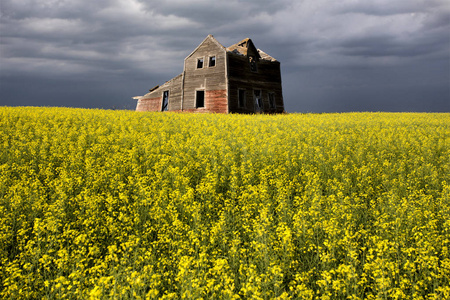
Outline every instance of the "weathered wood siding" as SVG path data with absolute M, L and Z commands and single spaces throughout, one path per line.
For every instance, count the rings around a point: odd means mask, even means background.
M 161 109 L 162 104 L 161 101 L 161 97 L 157 97 L 155 98 L 143 98 L 139 100 L 138 101 L 136 109 L 136 111 L 160 111 Z
M 269 61 L 260 59 L 257 63 L 257 72 L 251 71 L 249 61 L 247 56 L 232 53 L 228 52 L 228 72 L 229 76 L 228 81 L 229 112 L 242 113 L 254 113 L 255 109 L 254 90 L 261 90 L 261 95 L 263 103 L 263 108 L 262 112 L 269 113 L 282 113 L 284 110 L 284 105 L 282 91 L 280 65 L 279 61 Z M 238 101 L 238 89 L 245 90 L 245 97 L 246 99 L 244 107 L 240 107 Z M 269 97 L 269 93 L 273 93 L 276 106 L 275 109 L 270 108 Z
M 212 37 L 208 37 L 192 54 L 185 59 L 185 68 L 183 110 L 191 111 L 193 110 L 217 112 L 221 112 L 226 113 L 228 110 L 227 106 L 226 61 L 226 50 L 219 44 L 214 41 Z M 205 91 L 205 108 L 196 108 L 196 90 Z M 209 58 L 215 55 L 215 66 L 209 66 Z M 199 58 L 203 58 L 203 68 L 197 68 L 197 63 Z
M 139 111 L 161 111 L 162 107 L 162 100 L 164 91 L 169 91 L 169 98 L 168 109 L 169 111 L 176 110 L 181 110 L 182 84 L 182 73 L 174 78 L 167 82 L 162 85 L 153 91 L 148 93 L 142 98 L 138 102 L 136 110 Z

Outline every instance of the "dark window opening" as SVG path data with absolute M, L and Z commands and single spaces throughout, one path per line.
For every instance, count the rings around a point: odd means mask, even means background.
M 263 108 L 263 104 L 261 96 L 261 90 L 254 90 L 255 107 L 255 110 L 258 111 L 262 110 Z
M 217 57 L 213 56 L 209 58 L 209 67 L 214 67 L 216 64 L 216 58 Z
M 199 58 L 197 61 L 197 67 L 198 69 L 203 68 L 203 58 Z
M 275 98 L 274 93 L 270 93 L 268 94 L 269 98 L 269 104 L 271 109 L 275 109 L 276 107 Z
M 169 91 L 164 91 L 163 94 L 162 107 L 162 111 L 168 111 L 169 95 Z
M 252 72 L 257 72 L 257 68 L 256 59 L 254 56 L 249 56 L 249 58 L 250 68 Z
M 196 108 L 200 108 L 204 107 L 204 91 L 196 91 Z
M 238 92 L 238 103 L 239 107 L 243 107 L 245 106 L 246 90 L 242 89 L 239 89 Z

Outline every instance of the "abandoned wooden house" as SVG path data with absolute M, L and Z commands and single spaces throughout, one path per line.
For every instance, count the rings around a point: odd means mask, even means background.
M 277 60 L 255 47 L 251 39 L 247 38 L 236 44 L 226 48 L 219 43 L 212 35 L 208 35 L 205 39 L 190 55 L 185 58 L 183 72 L 160 86 L 153 87 L 146 95 L 132 98 L 138 100 L 136 111 L 177 111 L 227 113 L 284 113 L 284 106 L 282 92 L 280 64 Z

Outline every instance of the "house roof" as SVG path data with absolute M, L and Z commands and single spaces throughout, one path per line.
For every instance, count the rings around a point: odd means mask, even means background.
M 167 81 L 163 84 L 162 85 L 158 85 L 149 90 L 150 91 L 143 96 L 137 96 L 132 98 L 134 99 L 138 99 L 138 100 L 142 98 L 146 98 L 147 97 L 155 91 L 159 90 L 159 89 L 167 87 L 167 85 L 171 83 L 175 80 L 180 78 L 181 76 L 182 78 L 182 73 Z
M 200 47 L 200 46 L 208 40 L 210 40 L 214 42 L 218 47 L 224 50 L 225 50 L 225 47 L 216 40 L 213 35 L 210 34 L 186 57 L 185 60 L 192 56 Z
M 258 52 L 261 58 L 261 59 L 270 61 L 274 62 L 277 61 L 277 60 L 263 51 L 259 49 L 257 49 Z
M 246 56 L 248 54 L 248 50 L 251 48 L 253 48 L 252 50 L 257 53 L 257 50 L 252 41 L 250 38 L 247 38 L 235 44 L 228 47 L 227 46 L 227 51 Z
M 261 50 L 256 48 L 250 38 L 247 38 L 237 43 L 226 48 L 227 51 L 230 52 L 241 55 L 246 56 L 247 56 L 249 48 L 253 48 L 252 51 L 258 54 L 258 59 L 261 59 L 271 61 L 277 61 L 277 60 Z

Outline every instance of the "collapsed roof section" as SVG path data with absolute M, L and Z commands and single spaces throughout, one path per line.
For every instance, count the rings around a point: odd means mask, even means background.
M 258 58 L 260 58 L 260 57 L 257 50 L 252 41 L 250 38 L 247 38 L 227 48 L 227 51 L 234 53 L 239 54 L 246 56 L 251 52 L 258 54 Z
M 276 62 L 277 60 L 263 51 L 259 49 L 257 49 L 258 52 L 261 58 L 261 59 L 273 62 Z
M 274 62 L 277 61 L 277 60 L 261 50 L 256 48 L 250 38 L 247 38 L 237 43 L 226 48 L 227 51 L 233 53 L 245 56 L 247 56 L 249 52 L 256 53 L 257 55 L 257 59 L 261 59 Z

